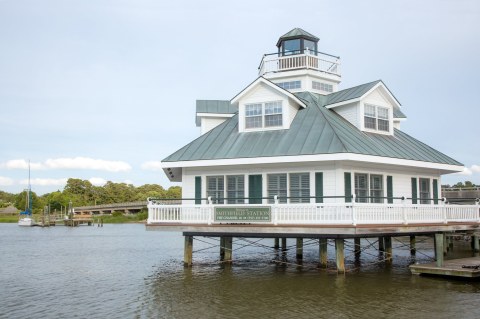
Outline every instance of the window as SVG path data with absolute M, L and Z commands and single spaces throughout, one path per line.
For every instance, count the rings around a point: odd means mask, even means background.
M 365 174 L 356 173 L 354 176 L 355 178 L 355 190 L 356 202 L 363 203 L 369 203 L 367 202 L 376 203 L 383 203 L 383 175 Z
M 420 201 L 420 204 L 430 204 L 430 179 L 426 178 L 419 178 Z
M 283 127 L 283 112 L 282 101 L 275 101 L 271 102 L 252 104 L 247 104 L 245 107 L 245 128 L 248 129 L 260 128 L 264 127 L 268 128 L 273 127 Z
M 243 204 L 245 195 L 244 190 L 244 176 L 242 175 L 236 175 L 234 176 L 227 176 L 227 203 L 230 204 Z
M 294 174 L 290 174 L 290 198 L 290 203 L 310 203 L 310 173 L 296 173 Z
M 207 197 L 211 197 L 214 204 L 223 204 L 224 202 L 224 177 L 222 176 L 208 176 L 207 179 Z
M 383 203 L 383 176 L 381 175 L 370 175 L 370 190 L 371 202 L 374 203 Z
M 249 104 L 251 105 L 246 105 L 245 110 L 245 127 L 248 128 L 258 128 L 262 127 L 262 104 Z
M 276 101 L 278 102 L 271 102 L 265 103 L 265 127 L 269 127 L 282 126 L 282 105 L 281 101 Z
M 269 203 L 274 203 L 273 196 L 277 195 L 280 203 L 287 203 L 287 174 L 268 174 L 267 177 L 267 191 L 269 199 Z
M 306 52 L 307 48 L 309 50 L 311 54 L 315 54 L 316 56 L 316 43 L 312 41 L 308 40 L 304 40 L 304 48 Z
M 314 89 L 323 91 L 328 92 L 333 92 L 333 85 L 326 83 L 314 81 L 312 81 L 312 88 Z
M 290 40 L 284 41 L 283 46 L 283 51 L 284 55 L 299 54 L 301 49 L 300 46 L 300 39 L 294 39 Z
M 290 81 L 288 82 L 281 82 L 276 84 L 281 87 L 286 90 L 295 89 L 300 89 L 301 87 L 301 81 Z
M 389 112 L 387 108 L 382 107 L 369 104 L 364 104 L 364 127 L 368 129 L 376 130 L 380 131 L 389 132 Z

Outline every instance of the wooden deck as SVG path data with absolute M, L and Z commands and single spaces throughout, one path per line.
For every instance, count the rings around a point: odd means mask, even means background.
M 410 269 L 413 274 L 421 275 L 422 274 L 435 275 L 446 276 L 461 277 L 472 278 L 476 278 L 480 277 L 480 257 L 472 257 L 470 258 L 455 259 L 449 260 L 445 260 L 442 267 L 438 267 L 435 262 L 427 264 L 420 264 L 410 265 Z

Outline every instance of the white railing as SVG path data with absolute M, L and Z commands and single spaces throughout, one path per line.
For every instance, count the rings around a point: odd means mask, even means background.
M 299 54 L 283 56 L 273 55 L 275 54 L 265 55 L 263 57 L 259 67 L 259 75 L 261 76 L 267 73 L 300 69 L 311 69 L 335 75 L 340 76 L 340 58 L 325 54 L 320 52 L 316 54 L 308 50 L 306 50 L 304 54 Z
M 388 204 L 339 203 L 320 204 L 283 204 L 261 205 L 271 207 L 271 225 L 356 225 L 360 224 L 371 225 L 422 224 L 458 222 L 480 222 L 480 205 L 454 205 Z M 166 205 L 150 202 L 148 206 L 148 217 L 147 224 L 200 224 L 209 225 L 214 223 L 214 207 L 246 207 L 250 205 L 214 205 L 210 204 L 198 205 Z

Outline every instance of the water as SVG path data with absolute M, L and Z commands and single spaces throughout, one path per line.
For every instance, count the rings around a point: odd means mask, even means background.
M 286 266 L 271 261 L 281 258 L 271 248 L 273 240 L 234 241 L 234 266 L 222 267 L 218 262 L 218 247 L 212 247 L 218 240 L 207 238 L 194 238 L 194 268 L 183 269 L 183 238 L 180 233 L 147 231 L 143 225 L 136 224 L 120 225 L 106 225 L 102 228 L 85 226 L 81 227 L 22 228 L 14 224 L 0 224 L 0 318 L 453 318 L 480 318 L 479 298 L 480 282 L 416 276 L 411 275 L 407 267 L 411 262 L 429 262 L 432 257 L 432 241 L 417 237 L 419 251 L 415 259 L 411 259 L 406 242 L 394 240 L 394 261 L 391 267 L 385 266 L 376 250 L 372 248 L 366 249 L 357 263 L 351 250 L 351 242 L 347 242 L 346 265 L 351 271 L 345 275 L 337 275 L 333 269 L 334 249 L 329 245 L 330 270 L 317 270 L 316 265 L 318 258 L 318 243 L 305 239 L 305 260 L 302 267 L 295 265 L 295 240 L 289 240 L 292 249 L 288 250 Z M 455 242 L 455 256 L 471 256 L 468 243 Z M 362 239 L 362 247 L 369 244 Z

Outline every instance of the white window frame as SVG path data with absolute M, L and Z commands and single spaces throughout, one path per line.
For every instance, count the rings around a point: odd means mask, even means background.
M 386 134 L 390 133 L 392 129 L 392 119 L 391 112 L 390 108 L 383 106 L 373 104 L 369 103 L 363 103 L 363 125 L 365 130 L 370 131 Z M 371 120 L 373 119 L 374 127 L 367 127 L 367 118 Z M 387 125 L 386 130 L 379 127 L 386 124 Z M 373 112 L 366 113 L 368 109 L 373 110 Z M 386 117 L 380 113 L 386 114 Z
M 356 197 L 355 202 L 362 203 L 384 203 L 385 191 L 385 183 L 383 174 L 374 173 L 358 172 L 353 173 L 353 187 L 354 193 Z M 361 188 L 357 187 L 357 176 L 360 175 L 365 176 L 366 188 Z M 378 176 L 381 183 L 381 188 L 372 189 L 373 179 Z M 381 196 L 375 196 L 375 192 L 380 192 L 379 195 Z M 362 194 L 359 194 L 359 190 L 363 192 Z M 370 198 L 364 198 L 368 196 Z
M 312 89 L 318 90 L 331 93 L 332 91 L 333 93 L 333 85 L 328 83 L 316 81 L 312 81 Z
M 251 103 L 245 104 L 245 109 L 244 113 L 245 119 L 244 128 L 245 126 L 245 131 L 252 131 L 262 129 L 280 129 L 284 127 L 284 123 L 285 121 L 284 117 L 285 111 L 284 104 L 282 100 L 277 100 L 275 101 L 270 101 L 258 103 Z M 261 125 L 255 126 L 249 126 L 247 118 L 257 118 L 261 116 Z M 280 121 L 279 125 L 272 125 L 268 124 L 267 118 L 275 116 L 278 117 L 280 114 Z M 261 106 L 260 114 L 249 114 L 250 110 L 248 109 L 251 107 L 257 107 Z M 275 109 L 267 114 L 267 109 L 271 106 Z M 274 104 L 280 104 L 275 107 Z M 277 110 L 280 109 L 280 112 Z

